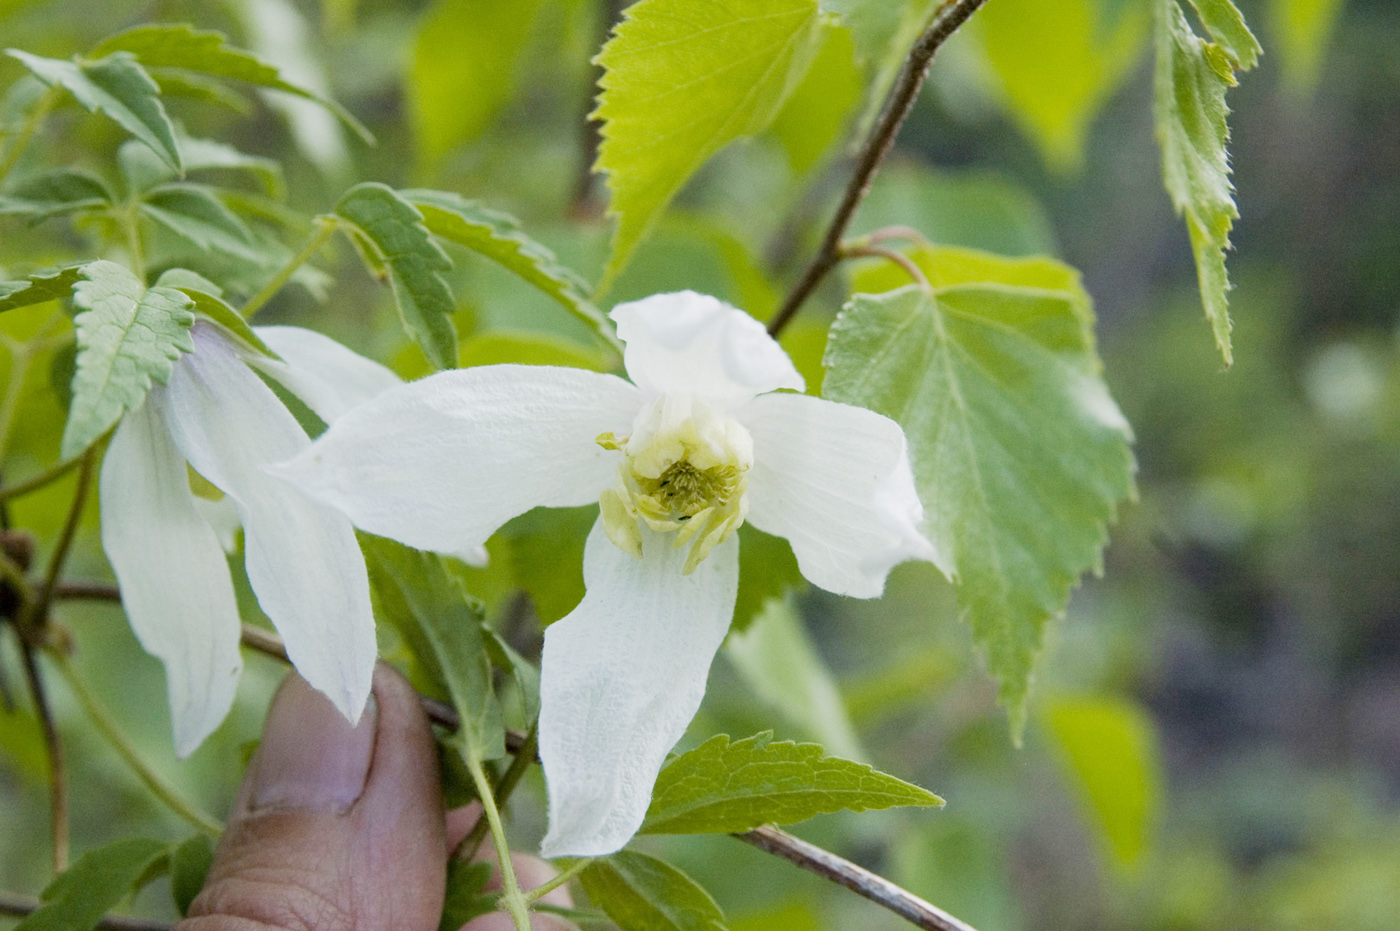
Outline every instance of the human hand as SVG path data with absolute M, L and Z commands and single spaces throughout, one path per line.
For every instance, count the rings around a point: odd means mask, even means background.
M 292 673 L 274 698 L 260 747 L 250 766 L 207 880 L 178 931 L 438 931 L 450 840 L 455 846 L 475 822 L 475 806 L 444 814 L 436 754 L 430 727 L 415 693 L 399 675 L 381 664 L 375 673 L 373 698 L 358 726 L 352 728 L 327 700 Z M 522 884 L 529 888 L 555 874 L 542 860 L 521 856 L 512 858 Z M 508 931 L 514 926 L 505 914 L 491 914 L 471 921 L 462 931 Z M 535 915 L 531 920 L 537 931 L 557 931 L 568 926 L 548 915 Z M 553 893 L 544 900 L 567 905 L 570 901 Z

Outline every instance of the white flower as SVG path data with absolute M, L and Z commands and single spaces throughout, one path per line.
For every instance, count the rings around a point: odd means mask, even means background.
M 102 543 L 119 581 L 123 604 L 141 645 L 165 664 L 176 752 L 186 757 L 222 722 L 232 704 L 241 667 L 239 614 L 224 550 L 234 531 L 223 502 L 231 502 L 244 531 L 247 574 L 260 605 L 280 632 L 297 670 L 351 720 L 357 720 L 368 697 L 376 650 L 366 571 L 350 522 L 339 513 L 264 474 L 262 465 L 295 456 L 310 444 L 308 436 L 270 388 L 247 365 L 254 364 L 298 396 L 321 418 L 330 422 L 351 405 L 401 382 L 391 372 L 317 333 L 290 327 L 259 327 L 255 332 L 283 361 L 247 351 L 217 327 L 198 321 L 191 332 L 195 350 L 177 359 L 168 386 L 153 386 L 142 407 L 125 415 L 114 434 L 103 463 L 100 480 Z M 227 496 L 215 504 L 192 495 L 187 464 Z
M 570 368 L 501 365 L 440 373 L 385 393 L 341 418 L 308 451 L 271 471 L 346 513 L 357 526 L 425 550 L 451 551 L 482 544 L 503 522 L 536 506 L 602 505 L 584 555 L 585 598 L 571 614 L 547 628 L 542 661 L 540 743 L 550 802 L 550 828 L 543 845 L 545 856 L 606 854 L 622 847 L 643 821 L 658 770 L 700 705 L 710 664 L 731 622 L 738 583 L 738 527 L 745 521 L 790 541 L 804 576 L 823 589 L 859 597 L 877 597 L 892 566 L 909 558 L 935 559 L 934 550 L 919 530 L 923 514 L 912 482 L 904 435 L 896 423 L 870 411 L 776 389 L 803 389 L 803 378 L 755 319 L 710 297 L 688 292 L 655 296 L 613 309 L 631 380 Z

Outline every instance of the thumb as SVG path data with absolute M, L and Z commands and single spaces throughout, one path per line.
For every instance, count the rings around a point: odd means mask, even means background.
M 391 931 L 436 931 L 444 892 L 446 853 L 437 760 L 429 725 L 415 694 L 402 678 L 382 664 L 376 671 L 372 699 L 358 726 L 351 726 L 329 702 L 294 673 L 287 678 L 271 705 L 261 745 L 251 764 L 205 885 L 176 931 Z

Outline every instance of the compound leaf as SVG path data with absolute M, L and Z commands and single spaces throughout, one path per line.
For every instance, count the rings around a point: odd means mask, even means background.
M 124 899 L 168 859 L 170 848 L 169 842 L 145 838 L 134 837 L 119 840 L 89 851 L 45 888 L 42 894 L 44 905 L 16 925 L 16 931 L 89 931 L 97 926 L 106 913 Z
M 580 875 L 580 880 L 591 901 L 602 909 L 622 931 L 726 931 L 723 913 L 708 892 L 683 872 L 662 860 L 630 850 L 624 850 L 589 865 Z

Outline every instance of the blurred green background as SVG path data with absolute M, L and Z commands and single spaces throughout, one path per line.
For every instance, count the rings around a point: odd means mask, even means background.
M 1233 164 L 1242 216 L 1234 235 L 1235 367 L 1223 371 L 1201 313 L 1187 237 L 1161 188 L 1151 117 L 1150 5 L 1142 0 L 994 0 L 941 54 L 919 104 L 857 222 L 863 228 L 908 222 L 935 240 L 1014 254 L 1049 252 L 1080 268 L 1096 304 L 1107 379 L 1137 432 L 1141 497 L 1119 515 L 1101 578 L 1085 580 L 1042 656 L 1025 746 L 1017 750 L 948 588 L 927 565 L 898 569 L 883 602 L 855 602 L 811 591 L 774 603 L 726 648 L 691 739 L 772 728 L 925 785 L 948 799 L 943 811 L 826 818 L 798 829 L 988 931 L 1320 929 L 1392 931 L 1400 917 L 1400 9 L 1392 0 L 1240 0 L 1267 54 L 1231 95 Z M 175 102 L 188 131 L 284 160 L 289 203 L 307 215 L 325 209 L 355 179 L 451 189 L 511 212 L 586 276 L 597 279 L 609 232 L 584 178 L 591 67 L 610 5 L 589 0 L 70 2 L 0 0 L 0 45 L 63 58 L 136 21 L 186 21 L 217 30 L 326 86 L 379 136 L 378 148 L 366 149 L 317 111 L 256 102 L 245 113 Z M 765 316 L 808 251 L 846 175 L 828 142 L 864 92 L 848 44 L 835 37 L 790 109 L 765 136 L 725 152 L 696 178 L 607 298 L 611 302 L 683 287 L 714 293 Z M 280 667 L 251 655 L 235 714 L 187 763 L 172 759 L 160 666 L 138 649 L 117 608 L 66 605 L 80 669 L 150 759 L 214 812 L 227 808 Z M 877 908 L 725 838 L 649 841 L 711 889 L 739 931 L 900 927 Z M 34 894 L 47 878 L 45 765 L 12 638 L 0 637 L 6 712 L 0 714 L 0 888 Z M 187 830 L 148 800 L 55 677 L 51 686 L 73 761 L 75 850 L 133 832 L 178 838 Z M 261 320 L 312 325 L 413 375 L 426 368 L 403 343 L 385 295 L 343 250 L 324 304 L 293 288 Z M 488 266 L 461 261 L 455 274 L 468 362 L 500 358 L 503 330 L 529 330 L 588 348 L 586 332 L 547 301 Z M 0 360 L 0 381 L 28 364 L 13 425 L 0 440 L 8 474 L 28 476 L 54 461 L 63 415 L 43 357 Z M 31 152 L 35 165 L 79 164 L 109 173 L 118 130 L 69 106 Z M 84 230 L 0 218 L 0 271 L 20 272 L 83 250 Z M 810 304 L 784 340 L 812 381 L 827 322 L 843 296 L 831 285 Z M 51 543 L 72 486 L 67 481 L 15 504 L 10 519 Z M 534 596 L 543 616 L 577 599 L 576 551 Z M 70 574 L 109 578 L 94 531 L 81 538 Z M 538 778 L 514 810 L 525 847 L 540 831 Z M 22 339 L 44 316 L 23 311 L 0 317 L 0 331 Z M 173 918 L 160 884 L 137 897 L 136 912 Z M 0 91 L 22 76 L 17 63 L 0 58 Z M 528 647 L 538 628 L 527 618 L 517 640 Z

